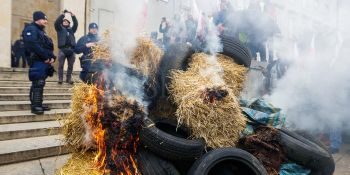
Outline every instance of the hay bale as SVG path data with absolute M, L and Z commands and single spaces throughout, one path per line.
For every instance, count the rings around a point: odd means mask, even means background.
M 96 156 L 95 153 L 91 152 L 85 152 L 84 154 L 76 153 L 75 152 L 72 156 L 64 166 L 60 169 L 55 172 L 55 175 L 104 175 L 105 173 L 94 166 L 94 157 Z
M 89 127 L 85 120 L 85 116 L 90 116 L 97 112 L 97 89 L 95 86 L 82 83 L 77 84 L 73 87 L 72 102 L 71 107 L 72 111 L 63 121 L 63 134 L 65 137 L 65 143 L 74 151 L 83 151 L 93 147 L 94 143 L 93 144 L 92 128 L 87 128 Z
M 191 62 L 187 71 L 175 70 L 170 74 L 171 82 L 169 89 L 172 98 L 178 107 L 176 114 L 179 124 L 184 124 L 188 126 L 192 129 L 192 135 L 197 138 L 204 138 L 208 146 L 214 148 L 235 146 L 239 139 L 239 135 L 246 125 L 246 119 L 241 113 L 239 102 L 236 96 L 241 89 L 243 85 L 236 85 L 232 83 L 243 83 L 246 70 L 232 61 L 232 60 L 219 54 L 218 62 L 223 68 L 223 75 L 224 83 L 214 85 L 210 75 L 205 76 L 201 75 L 200 71 L 207 68 L 210 66 L 205 59 L 210 56 L 208 55 L 201 53 L 192 55 Z M 208 100 L 208 94 L 216 94 L 220 92 L 225 92 L 223 98 L 210 99 Z M 233 70 L 225 70 L 229 68 Z
M 110 40 L 110 33 L 107 29 L 107 31 L 103 33 L 102 38 L 99 42 L 95 43 L 97 44 L 91 48 L 93 53 L 92 55 L 94 63 L 97 60 L 111 61 L 112 57 L 112 55 L 110 45 L 111 41 Z
M 241 91 L 242 91 L 247 74 L 248 69 L 243 66 L 236 64 L 231 57 L 226 56 L 221 54 L 217 54 L 216 56 L 217 60 L 223 71 L 222 77 L 226 84 L 226 86 L 233 90 L 235 95 L 239 96 Z M 200 72 L 200 71 L 209 67 L 210 66 L 207 62 L 206 64 L 206 59 L 207 55 L 203 53 L 198 53 L 193 55 L 189 62 L 190 62 L 189 66 L 191 67 L 191 70 Z
M 141 37 L 137 39 L 137 45 L 135 49 L 132 52 L 130 60 L 130 63 L 134 65 L 138 71 L 147 76 L 150 77 L 151 80 L 155 81 L 154 79 L 159 67 L 160 62 L 163 55 L 163 51 L 150 39 L 145 37 Z

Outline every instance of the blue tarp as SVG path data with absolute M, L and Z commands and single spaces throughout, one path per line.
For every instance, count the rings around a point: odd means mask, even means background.
M 244 100 L 240 100 L 240 105 L 243 112 L 248 119 L 254 123 L 257 123 L 261 125 L 270 126 L 276 128 L 281 128 L 285 126 L 286 114 L 279 108 L 277 108 L 272 105 L 261 99 L 255 99 L 257 100 L 250 101 Z M 253 133 L 254 132 L 254 128 L 253 126 L 248 124 L 245 130 L 242 134 L 244 135 L 248 135 Z
M 281 165 L 279 175 L 308 175 L 312 172 L 308 169 L 304 168 L 304 167 L 294 163 L 286 163 Z
M 240 100 L 240 105 L 244 115 L 253 123 L 251 124 L 248 123 L 245 129 L 242 134 L 243 137 L 254 133 L 254 125 L 258 124 L 268 126 L 279 129 L 285 126 L 286 114 L 279 108 L 277 108 L 272 105 L 261 99 L 258 99 L 250 101 L 244 100 Z M 293 163 L 287 163 L 281 165 L 279 175 L 309 175 L 311 171 L 297 164 Z

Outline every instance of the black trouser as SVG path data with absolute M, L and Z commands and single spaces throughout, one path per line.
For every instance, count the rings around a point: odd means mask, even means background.
M 67 71 L 66 80 L 67 82 L 71 81 L 72 74 L 73 70 L 73 66 L 75 61 L 75 54 L 73 53 L 70 55 L 65 54 L 63 50 L 61 49 L 60 48 L 58 55 L 58 64 L 59 62 L 58 69 L 58 77 L 59 81 L 63 81 L 63 71 L 65 60 L 67 57 L 68 67 Z
M 14 67 L 19 67 L 20 60 L 22 57 L 22 67 L 25 68 L 26 68 L 27 63 L 27 59 L 25 53 L 23 52 L 19 52 L 15 53 L 15 60 Z
M 30 96 L 31 106 L 34 107 L 42 107 L 43 97 L 43 91 L 45 84 L 45 80 L 34 80 L 36 81 L 32 81 L 32 84 L 30 90 Z

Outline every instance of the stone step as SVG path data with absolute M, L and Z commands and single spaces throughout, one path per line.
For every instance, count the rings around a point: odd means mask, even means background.
M 0 94 L 28 94 L 30 90 L 30 87 L 0 87 Z M 45 87 L 44 89 L 44 93 L 67 93 L 71 92 L 69 88 L 53 87 Z
M 8 164 L 36 159 L 53 156 L 56 156 L 66 154 L 69 152 L 68 147 L 64 146 L 63 139 L 63 135 L 51 135 L 53 136 L 34 137 L 30 138 L 18 139 L 12 140 L 0 141 L 0 165 Z
M 29 100 L 29 94 L 0 94 L 0 101 L 24 101 Z M 70 100 L 71 98 L 71 94 L 67 93 L 62 93 L 58 94 L 44 94 L 44 99 L 47 100 Z
M 0 87 L 30 87 L 32 83 L 31 81 L 0 81 Z M 46 87 L 60 87 L 67 88 L 71 88 L 75 85 L 68 84 L 64 82 L 62 85 L 60 85 L 56 82 L 46 82 L 45 88 Z
M 30 68 L 6 68 L 0 67 L 0 72 L 24 72 L 28 73 L 29 69 Z M 80 70 L 76 70 L 72 72 L 74 73 L 72 74 L 79 74 Z M 67 71 L 66 72 L 65 70 L 63 74 L 66 75 Z
M 34 122 L 25 123 L 7 124 L 0 125 L 0 141 L 7 140 L 19 139 L 23 138 L 36 137 L 52 135 L 56 135 L 60 133 L 61 124 L 57 119 L 56 121 L 52 121 Z
M 11 81 L 9 80 L 15 81 L 13 80 L 20 81 L 27 81 L 29 80 L 28 76 L 28 72 L 24 71 L 11 72 L 5 71 L 0 71 L 0 80 L 3 81 Z M 46 80 L 46 81 L 57 82 L 58 80 L 57 74 L 56 73 L 52 76 L 54 77 L 48 77 Z M 79 75 L 78 73 L 74 73 L 72 76 L 72 80 L 75 81 L 79 81 Z
M 0 111 L 16 111 L 25 110 L 29 110 L 31 109 L 30 102 L 28 101 L 0 101 Z M 44 101 L 43 103 L 48 105 L 51 109 L 66 109 L 70 108 L 70 104 L 71 100 L 46 100 L 48 101 Z
M 57 173 L 56 171 L 62 168 L 72 156 L 71 154 L 66 154 L 64 155 L 56 156 L 44 158 L 28 161 L 16 163 L 0 166 L 0 175 L 54 175 Z
M 45 111 L 43 115 L 36 115 L 32 113 L 31 112 L 30 110 L 24 111 L 8 111 L 0 112 L 0 124 L 9 124 L 18 123 L 33 122 L 48 121 L 57 120 L 59 116 L 60 117 L 63 117 L 71 112 L 71 109 L 53 109 L 49 111 Z

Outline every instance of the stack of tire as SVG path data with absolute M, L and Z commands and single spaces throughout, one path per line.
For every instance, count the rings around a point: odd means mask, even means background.
M 236 148 L 221 148 L 217 149 L 205 148 L 205 143 L 203 139 L 190 139 L 191 134 L 189 128 L 178 126 L 176 120 L 165 118 L 157 119 L 153 121 L 147 117 L 140 133 L 140 137 L 141 145 L 139 149 L 138 157 L 139 169 L 143 175 L 235 175 L 267 175 L 267 171 L 258 159 L 251 154 L 244 150 Z M 280 141 L 286 155 L 289 160 L 310 169 L 312 175 L 329 175 L 333 174 L 335 166 L 332 156 L 326 149 L 325 145 L 311 135 L 306 132 L 294 132 L 284 129 L 279 129 Z
M 213 149 L 206 147 L 204 139 L 195 139 L 191 138 L 191 130 L 183 126 L 178 126 L 177 121 L 169 118 L 160 118 L 154 117 L 154 119 L 146 119 L 140 133 L 140 140 L 141 144 L 138 155 L 138 165 L 139 169 L 143 175 L 235 175 L 267 175 L 267 171 L 258 159 L 251 154 L 244 150 L 236 148 L 225 148 Z M 326 147 L 316 139 L 310 135 L 304 132 L 300 133 L 289 131 L 282 128 L 279 132 L 281 144 L 288 159 L 294 162 L 311 169 L 313 174 L 318 175 L 331 175 L 334 170 L 334 161 L 330 153 L 326 151 Z M 169 69 L 179 69 L 186 70 L 188 63 L 188 59 L 193 52 L 188 46 L 180 45 L 174 45 L 169 48 L 169 52 L 165 54 L 161 67 L 163 68 L 161 76 L 167 77 Z M 221 40 L 223 45 L 223 50 L 222 54 L 233 58 L 236 63 L 249 67 L 252 57 L 249 50 L 235 38 L 226 36 L 221 36 Z M 168 81 L 164 81 L 160 83 L 168 83 Z M 175 58 L 178 63 L 175 63 Z
M 205 142 L 201 139 L 190 139 L 190 131 L 187 127 L 177 126 L 177 121 L 164 118 L 153 121 L 150 119 L 146 119 L 140 134 L 140 140 L 142 145 L 139 150 L 138 158 L 139 168 L 143 175 L 179 175 L 183 174 L 196 175 L 230 175 L 234 174 L 243 175 L 267 175 L 265 168 L 253 155 L 243 150 L 235 148 L 224 148 L 212 150 L 205 150 Z

